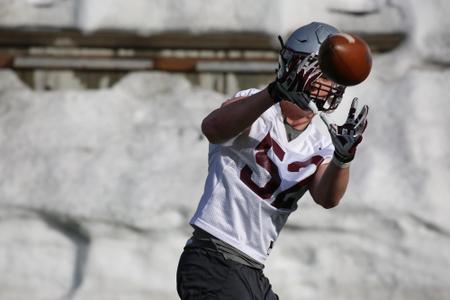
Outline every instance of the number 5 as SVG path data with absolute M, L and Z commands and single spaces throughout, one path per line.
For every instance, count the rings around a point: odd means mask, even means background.
M 262 187 L 258 186 L 251 178 L 253 172 L 247 164 L 241 171 L 240 174 L 240 179 L 254 192 L 262 199 L 270 199 L 275 191 L 278 189 L 281 183 L 281 179 L 276 165 L 267 154 L 272 147 L 276 156 L 282 161 L 283 161 L 285 153 L 276 141 L 272 139 L 269 132 L 261 142 L 255 147 L 255 159 L 257 164 L 269 172 L 271 179 Z M 280 193 L 272 204 L 274 206 L 278 208 L 291 205 L 292 199 L 290 199 L 289 203 L 284 203 L 287 197 L 294 192 L 302 190 L 309 182 L 309 178 L 305 178 L 287 190 Z M 297 172 L 301 169 L 311 164 L 319 165 L 323 162 L 323 157 L 317 155 L 303 162 L 297 161 L 290 163 L 287 168 L 291 172 Z

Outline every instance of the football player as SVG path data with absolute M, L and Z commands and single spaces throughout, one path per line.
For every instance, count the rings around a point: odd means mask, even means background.
M 317 57 L 320 44 L 331 34 L 338 33 L 337 29 L 327 24 L 315 22 L 295 30 L 285 43 L 280 39 L 282 45 L 276 79 L 263 90 L 251 89 L 238 92 L 233 99 L 225 101 L 221 107 L 211 112 L 202 122 L 202 131 L 209 141 L 209 166 L 204 191 L 196 211 L 190 222 L 194 229 L 193 237 L 188 240 L 180 259 L 177 272 L 177 290 L 181 299 L 278 299 L 263 271 L 264 263 L 288 217 L 297 207 L 297 202 L 307 190 L 316 203 L 328 209 L 337 205 L 343 196 L 349 180 L 349 167 L 367 124 L 368 107 L 364 106 L 357 114 L 357 98 L 353 102 L 344 125 L 329 124 L 325 114 L 334 111 L 340 103 L 346 87 L 335 83 L 325 77 L 319 67 Z M 310 122 L 317 113 L 327 124 L 330 135 L 324 135 Z

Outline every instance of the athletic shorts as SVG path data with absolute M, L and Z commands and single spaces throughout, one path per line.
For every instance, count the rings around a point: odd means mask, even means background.
M 231 260 L 226 260 L 222 254 L 214 249 L 214 244 L 203 246 L 193 245 L 188 243 L 184 249 L 179 262 L 177 272 L 177 292 L 182 300 L 276 300 L 280 298 L 273 292 L 269 281 L 264 275 L 262 270 L 250 267 Z

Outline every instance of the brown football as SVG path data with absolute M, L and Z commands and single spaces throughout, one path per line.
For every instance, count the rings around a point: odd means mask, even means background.
M 353 34 L 342 33 L 338 33 L 329 36 L 322 44 L 319 51 L 319 61 L 320 67 L 325 76 L 337 83 L 347 86 L 351 86 L 359 84 L 367 78 L 370 72 L 372 64 L 372 57 L 370 49 L 366 42 L 359 37 Z

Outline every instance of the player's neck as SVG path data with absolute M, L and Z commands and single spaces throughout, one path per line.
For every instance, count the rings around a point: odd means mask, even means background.
M 297 131 L 301 131 L 305 130 L 310 123 L 314 115 L 312 112 L 307 112 L 301 109 L 294 104 L 283 100 L 280 104 L 281 110 L 283 117 L 284 122 L 290 126 Z
M 301 134 L 305 131 L 303 130 L 299 130 L 295 128 L 294 128 L 285 121 L 287 120 L 284 120 L 284 123 L 286 134 L 288 141 L 290 141 L 296 138 Z

